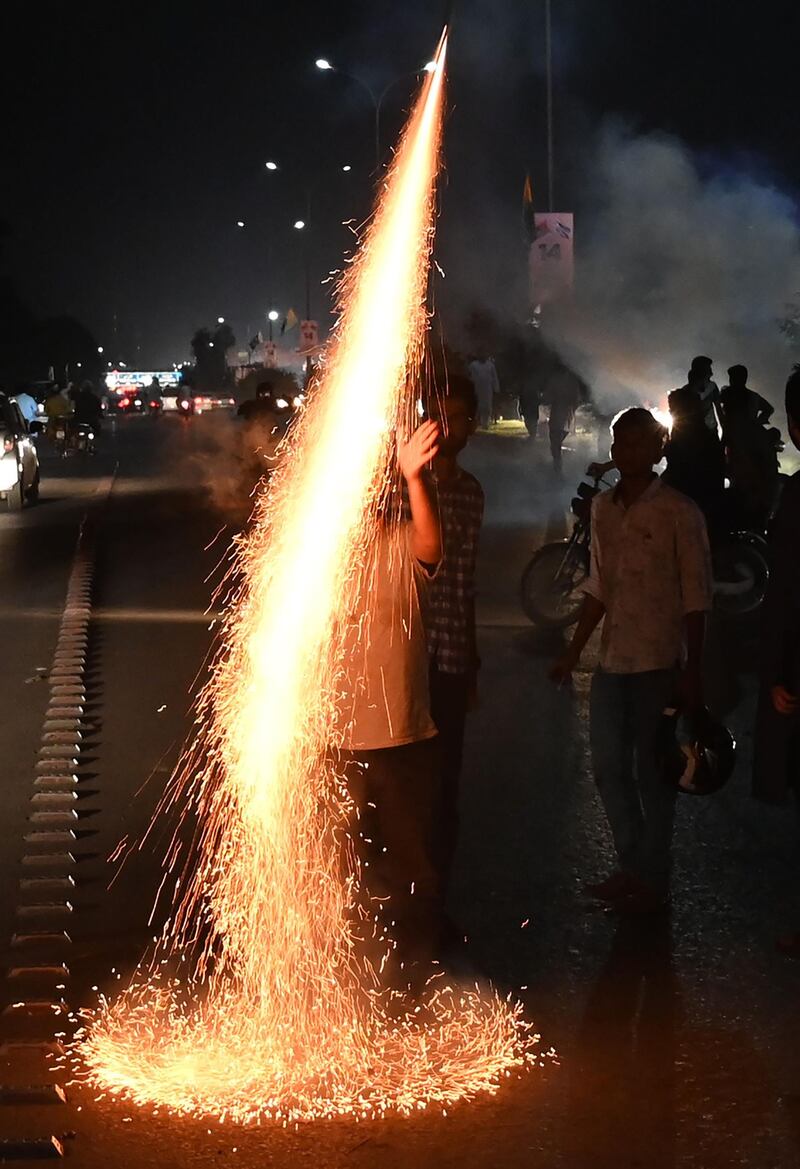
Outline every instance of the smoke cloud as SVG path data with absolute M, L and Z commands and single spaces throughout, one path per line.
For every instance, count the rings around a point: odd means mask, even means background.
M 543 334 L 589 383 L 599 404 L 611 410 L 639 399 L 658 406 L 668 391 L 683 382 L 692 356 L 702 353 L 714 358 L 716 381 L 723 385 L 728 367 L 741 362 L 750 368 L 750 384 L 778 405 L 793 360 L 799 360 L 780 327 L 800 289 L 800 236 L 794 204 L 781 192 L 744 174 L 704 177 L 687 149 L 676 139 L 661 135 L 637 136 L 618 124 L 607 124 L 600 133 L 593 155 L 586 159 L 585 173 L 591 185 L 583 214 L 576 217 L 575 296 L 545 312 Z

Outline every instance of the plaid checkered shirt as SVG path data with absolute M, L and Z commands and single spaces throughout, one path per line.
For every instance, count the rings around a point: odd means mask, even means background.
M 438 572 L 428 585 L 425 608 L 429 661 L 444 674 L 465 674 L 476 667 L 473 622 L 475 587 L 475 574 L 479 534 L 484 511 L 484 493 L 478 479 L 459 467 L 452 479 L 439 480 L 434 473 L 432 479 L 437 496 L 442 534 L 443 556 Z

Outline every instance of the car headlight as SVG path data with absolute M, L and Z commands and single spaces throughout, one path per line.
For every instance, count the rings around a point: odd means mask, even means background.
M 304 401 L 303 397 L 298 395 L 293 400 L 293 404 L 294 408 L 298 409 L 302 406 Z
M 288 402 L 285 398 L 280 398 L 276 400 L 276 407 L 280 409 L 284 409 L 288 408 Z

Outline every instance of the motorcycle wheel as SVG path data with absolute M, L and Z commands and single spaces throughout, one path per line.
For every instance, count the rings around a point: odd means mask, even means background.
M 713 584 L 713 607 L 715 612 L 727 619 L 742 618 L 758 610 L 764 599 L 769 579 L 769 568 L 764 541 L 745 533 L 733 533 L 712 550 Z
M 547 544 L 537 551 L 523 572 L 521 583 L 521 602 L 523 610 L 530 621 L 537 626 L 553 629 L 567 628 L 577 621 L 583 601 L 581 587 L 587 576 L 587 568 L 582 549 L 564 542 Z

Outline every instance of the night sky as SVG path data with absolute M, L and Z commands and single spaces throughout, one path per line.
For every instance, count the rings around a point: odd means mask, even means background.
M 342 76 L 317 72 L 312 62 L 321 54 L 380 89 L 399 76 L 386 99 L 382 133 L 387 149 L 397 134 L 415 84 L 414 74 L 435 47 L 445 6 L 423 0 L 288 4 L 176 4 L 7 4 L 3 59 L 6 159 L 0 216 L 10 228 L 5 261 L 19 290 L 37 313 L 69 313 L 83 320 L 106 350 L 115 357 L 150 368 L 185 358 L 192 330 L 224 314 L 242 343 L 262 325 L 268 307 L 303 309 L 303 251 L 292 221 L 306 218 L 315 315 L 324 321 L 328 294 L 319 284 L 353 240 L 342 220 L 362 218 L 370 206 L 373 163 L 372 113 L 364 95 Z M 583 149 L 605 116 L 620 115 L 641 131 L 668 131 L 688 143 L 705 169 L 747 171 L 795 195 L 800 185 L 798 5 L 787 0 L 734 5 L 727 0 L 661 3 L 644 0 L 553 0 L 556 70 L 557 204 L 589 217 Z M 455 9 L 439 254 L 448 276 L 438 294 L 460 312 L 477 295 L 470 255 L 490 254 L 494 265 L 481 295 L 504 309 L 525 295 L 519 205 L 525 171 L 532 170 L 535 191 L 544 193 L 543 1 L 537 0 L 462 0 Z M 270 157 L 282 165 L 275 175 L 263 168 Z

